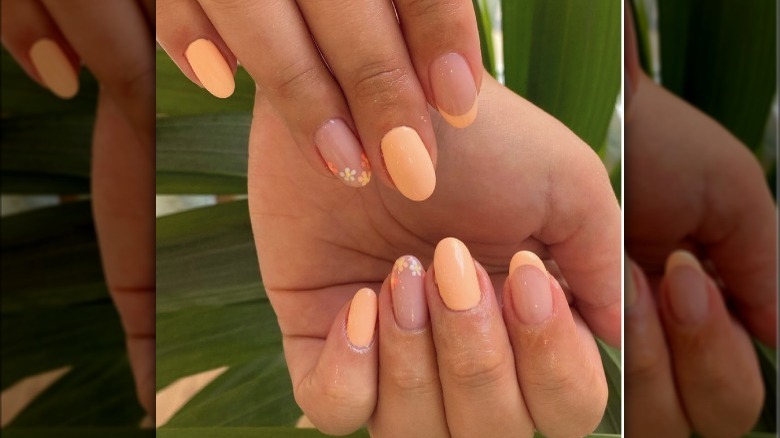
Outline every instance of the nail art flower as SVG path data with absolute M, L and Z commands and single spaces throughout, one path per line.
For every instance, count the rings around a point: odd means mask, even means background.
M 359 183 L 363 186 L 367 185 L 369 182 L 371 178 L 371 173 L 370 171 L 366 171 L 364 170 L 358 178 Z
M 402 257 L 402 258 L 397 259 L 395 263 L 393 268 L 395 272 L 399 273 L 403 272 L 404 268 L 406 268 L 409 266 L 409 262 L 408 262 L 406 257 Z
M 356 170 L 351 169 L 348 167 L 344 169 L 344 171 L 339 173 L 339 177 L 340 175 L 345 181 L 350 182 L 355 180 Z
M 422 267 L 420 263 L 415 259 L 410 258 L 409 263 L 410 261 L 409 268 L 413 276 L 421 276 L 422 274 Z

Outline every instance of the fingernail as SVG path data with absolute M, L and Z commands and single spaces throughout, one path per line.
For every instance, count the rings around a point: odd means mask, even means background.
M 391 294 L 396 322 L 401 329 L 412 330 L 418 330 L 424 328 L 428 321 L 427 305 L 423 289 L 424 271 L 420 262 L 416 257 L 406 255 L 396 259 L 390 278 Z
M 636 280 L 634 275 L 635 269 L 632 260 L 631 262 L 627 256 L 624 256 L 624 279 L 625 283 L 624 306 L 627 310 L 636 302 L 637 292 Z
M 371 178 L 370 166 L 359 142 L 350 128 L 342 119 L 336 118 L 328 121 L 317 130 L 314 136 L 315 143 L 327 165 L 328 169 L 345 184 L 354 187 L 361 187 L 367 185 Z
M 438 111 L 449 124 L 457 128 L 463 128 L 469 126 L 475 119 L 477 112 L 477 91 L 473 75 L 466 60 L 460 55 L 456 53 L 448 53 L 434 60 L 430 67 L 431 86 Z
M 434 258 L 435 277 L 438 285 L 440 295 L 444 303 L 449 309 L 457 311 L 470 309 L 474 307 L 480 302 L 481 294 L 473 260 L 466 246 L 459 240 L 451 237 L 441 240 L 435 249 Z
M 77 94 L 79 86 L 77 74 L 63 50 L 53 40 L 47 39 L 41 39 L 34 43 L 30 50 L 29 56 L 37 72 L 46 86 L 57 96 L 64 99 L 69 99 L 73 97 Z
M 373 340 L 376 322 L 377 312 L 377 297 L 373 290 L 366 288 L 361 288 L 354 296 L 351 302 L 348 313 L 346 333 L 349 341 L 352 345 L 358 348 L 365 348 L 369 346 Z
M 550 280 L 542 262 L 535 254 L 529 251 L 519 251 L 512 259 L 510 263 L 510 283 L 512 290 L 512 300 L 514 309 L 521 322 L 528 325 L 534 325 L 546 321 L 552 314 L 552 292 L 550 286 Z
M 387 132 L 381 140 L 381 148 L 385 164 L 393 182 L 401 193 L 408 198 L 415 201 L 422 201 L 428 198 L 434 191 L 436 179 L 432 161 L 418 133 L 410 127 L 403 126 L 394 128 Z
M 233 94 L 235 87 L 235 83 L 232 70 L 216 45 L 208 39 L 199 39 L 190 43 L 185 52 L 185 56 L 198 79 L 205 88 L 214 96 L 220 98 L 227 98 Z
M 672 314 L 679 323 L 685 325 L 696 325 L 704 321 L 708 313 L 709 303 L 705 274 L 699 262 L 690 252 L 679 250 L 671 254 L 667 260 L 666 267 L 666 278 L 669 289 L 669 300 Z

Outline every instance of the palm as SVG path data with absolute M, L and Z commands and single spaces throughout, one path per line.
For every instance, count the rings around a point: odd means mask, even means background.
M 279 118 L 258 98 L 250 144 L 249 194 L 251 215 L 265 283 L 284 333 L 325 338 L 336 313 L 359 287 L 368 285 L 377 291 L 398 255 L 416 254 L 426 266 L 430 262 L 436 243 L 445 236 L 456 236 L 468 245 L 474 257 L 492 274 L 499 293 L 510 257 L 521 247 L 556 259 L 567 279 L 571 275 L 579 285 L 603 284 L 606 291 L 586 291 L 585 302 L 599 302 L 611 286 L 619 295 L 619 214 L 600 162 L 592 151 L 562 124 L 491 80 L 484 83 L 480 97 L 481 115 L 468 130 L 455 130 L 432 115 L 439 145 L 436 192 L 426 203 L 414 203 L 376 181 L 357 191 L 312 171 Z M 608 285 L 585 268 L 585 255 L 595 272 L 601 269 L 614 271 L 614 284 Z M 587 225 L 598 220 L 608 232 L 600 236 Z

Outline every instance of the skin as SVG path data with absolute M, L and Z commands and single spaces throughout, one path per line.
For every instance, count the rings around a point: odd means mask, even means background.
M 154 415 L 155 370 L 154 361 L 155 336 L 154 313 L 155 272 L 154 259 L 154 113 L 154 58 L 151 25 L 153 18 L 152 1 L 119 0 L 112 2 L 95 2 L 88 0 L 72 0 L 67 2 L 27 0 L 2 0 L 2 42 L 31 78 L 43 86 L 28 56 L 31 45 L 40 38 L 49 38 L 59 44 L 77 72 L 83 62 L 98 80 L 100 87 L 92 146 L 92 198 L 94 217 L 104 272 L 109 290 L 121 317 L 126 336 L 127 347 L 140 403 L 150 416 Z
M 635 261 L 626 281 L 632 280 L 638 295 L 635 303 L 626 309 L 626 429 L 631 436 L 688 436 L 692 430 L 705 436 L 739 436 L 751 430 L 763 405 L 764 390 L 757 360 L 749 334 L 770 346 L 776 346 L 776 207 L 763 176 L 764 172 L 749 150 L 715 121 L 653 82 L 639 68 L 629 13 L 627 17 L 627 105 L 626 128 L 625 236 L 627 253 Z M 692 328 L 676 323 L 669 305 L 670 287 L 663 266 L 670 253 L 677 248 L 689 249 L 707 269 L 708 312 L 704 323 Z
M 377 415 L 392 419 L 374 422 L 376 436 L 382 436 L 382 424 L 403 424 L 405 420 L 397 410 L 374 412 L 377 401 L 377 382 L 386 379 L 382 373 L 398 374 L 383 360 L 378 372 L 379 356 L 411 344 L 410 351 L 428 352 L 428 359 L 419 361 L 424 388 L 402 383 L 400 388 L 423 396 L 441 387 L 447 412 L 451 406 L 466 406 L 479 412 L 479 404 L 487 396 L 510 397 L 516 384 L 529 400 L 550 389 L 532 388 L 542 376 L 556 376 L 552 362 L 540 363 L 535 377 L 518 374 L 513 359 L 526 350 L 550 357 L 543 343 L 528 342 L 533 337 L 504 314 L 505 324 L 497 323 L 500 310 L 491 296 L 508 294 L 503 286 L 510 257 L 519 249 L 531 249 L 544 259 L 553 257 L 570 286 L 576 311 L 569 311 L 563 291 L 556 294 L 556 308 L 563 328 L 547 336 L 575 342 L 579 363 L 589 364 L 583 376 L 604 376 L 589 329 L 616 345 L 620 343 L 620 212 L 603 166 L 593 151 L 559 122 L 486 76 L 480 96 L 481 113 L 467 130 L 454 130 L 432 114 L 440 148 L 438 185 L 432 197 L 424 203 L 414 203 L 382 185 L 373 183 L 357 191 L 312 171 L 298 148 L 289 147 L 294 141 L 283 120 L 260 93 L 257 97 L 250 141 L 249 186 L 250 213 L 265 286 L 277 314 L 297 401 L 314 424 L 327 433 L 348 433 Z M 453 329 L 465 334 L 476 329 L 495 334 L 481 347 L 499 352 L 485 367 L 455 371 L 455 381 L 432 376 L 430 329 L 418 338 L 387 335 L 386 297 L 380 292 L 379 336 L 367 349 L 356 351 L 345 342 L 343 330 L 349 298 L 362 286 L 378 291 L 398 255 L 414 254 L 428 267 L 439 239 L 456 235 L 484 267 L 482 286 L 484 319 L 450 319 Z M 533 402 L 527 407 L 536 426 L 550 431 L 553 437 L 588 433 L 599 421 L 607 395 L 603 381 L 584 387 L 566 379 L 553 380 L 559 389 L 547 404 Z M 470 433 L 448 416 L 446 429 L 441 421 L 441 403 L 433 397 L 421 412 L 430 413 L 421 428 L 441 436 Z M 567 411 L 575 430 L 552 430 L 545 415 L 579 398 L 602 409 Z M 432 330 L 440 370 L 452 357 L 469 353 L 448 347 L 457 337 Z M 478 422 L 480 427 L 530 431 L 527 419 L 516 418 L 508 422 Z M 486 388 L 498 378 L 512 383 L 505 392 L 486 390 L 481 397 L 463 397 L 465 388 Z M 433 324 L 436 328 L 442 304 L 430 283 L 426 294 Z M 521 398 L 514 397 L 508 406 L 522 406 Z M 485 274 L 489 277 L 495 292 L 491 293 Z

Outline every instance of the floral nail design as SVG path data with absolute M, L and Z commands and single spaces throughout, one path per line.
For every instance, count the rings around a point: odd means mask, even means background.
M 339 176 L 345 180 L 346 182 L 350 182 L 355 181 L 356 170 L 346 167 L 343 172 L 339 172 Z
M 395 288 L 399 282 L 399 275 L 406 271 L 413 277 L 423 277 L 423 271 L 421 263 L 415 257 L 406 255 L 398 258 L 395 262 L 391 273 L 390 280 L 391 288 Z

